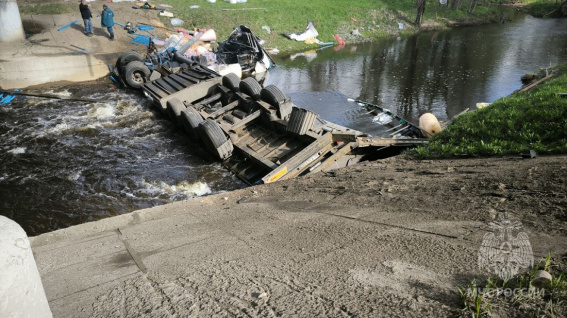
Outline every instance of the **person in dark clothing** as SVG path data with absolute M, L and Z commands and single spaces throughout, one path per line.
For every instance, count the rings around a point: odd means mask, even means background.
M 103 6 L 103 10 L 101 16 L 101 25 L 102 27 L 106 27 L 110 35 L 109 38 L 112 42 L 114 39 L 114 35 L 113 31 L 114 19 L 113 21 L 114 14 L 112 10 L 105 4 Z
M 82 0 L 79 6 L 80 11 L 83 21 L 84 21 L 85 33 L 88 36 L 93 36 L 92 21 L 91 22 L 92 15 L 88 4 L 86 4 L 86 0 Z

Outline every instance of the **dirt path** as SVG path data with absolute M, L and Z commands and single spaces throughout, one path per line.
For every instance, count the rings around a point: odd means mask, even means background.
M 504 212 L 522 223 L 531 243 L 536 262 L 552 249 L 555 263 L 565 267 L 567 260 L 567 206 L 566 201 L 567 155 L 523 160 L 512 158 L 418 161 L 392 158 L 322 174 L 174 203 L 49 233 L 33 238 L 32 245 L 54 316 L 61 317 L 172 317 L 232 316 L 267 317 L 283 316 L 368 317 L 451 317 L 459 314 L 461 306 L 456 286 L 468 284 L 473 278 L 482 281 L 491 275 L 477 266 L 478 252 L 489 223 Z

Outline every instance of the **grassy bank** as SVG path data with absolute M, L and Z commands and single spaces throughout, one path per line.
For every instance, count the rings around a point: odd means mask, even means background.
M 566 7 L 563 11 L 559 10 L 560 4 L 563 0 L 559 2 L 557 1 L 533 1 L 525 6 L 526 11 L 530 14 L 536 17 L 545 18 L 551 18 L 564 17 L 567 12 Z
M 487 107 L 458 117 L 445 130 L 435 137 L 431 143 L 416 150 L 417 155 L 422 158 L 466 157 L 479 156 L 514 155 L 526 153 L 533 149 L 540 154 L 567 154 L 567 98 L 561 97 L 558 93 L 567 93 L 567 62 L 549 71 L 554 73 L 553 77 L 531 90 L 523 93 L 516 93 L 498 100 Z
M 338 34 L 347 42 L 355 42 L 370 41 L 379 38 L 406 33 L 412 33 L 417 30 L 413 25 L 416 13 L 415 0 L 362 0 L 354 2 L 350 0 L 334 0 L 331 6 L 328 0 L 313 0 L 299 3 L 295 0 L 280 0 L 276 1 L 258 0 L 248 0 L 247 3 L 232 4 L 219 0 L 214 4 L 203 1 L 198 2 L 199 9 L 188 9 L 191 4 L 183 0 L 164 0 L 164 2 L 173 6 L 173 12 L 186 21 L 187 27 L 212 28 L 216 30 L 220 39 L 225 39 L 236 25 L 245 24 L 266 41 L 265 47 L 270 48 L 276 47 L 281 51 L 292 51 L 305 48 L 306 44 L 290 40 L 282 35 L 304 31 L 308 20 L 312 20 L 319 33 L 319 40 L 326 42 L 334 41 L 333 35 Z M 472 15 L 467 13 L 468 6 L 463 6 L 457 11 L 440 5 L 438 0 L 428 0 L 424 21 L 424 28 L 442 28 L 451 23 L 474 23 L 496 21 L 499 14 L 497 6 L 479 6 Z M 269 35 L 261 26 L 267 26 L 273 31 Z M 353 30 L 358 30 L 361 36 L 352 35 Z M 399 29 L 399 23 L 403 23 L 403 29 Z
M 211 3 L 204 0 L 162 0 L 150 3 L 156 5 L 165 4 L 173 6 L 170 10 L 175 17 L 186 21 L 182 26 L 188 29 L 197 28 L 214 28 L 220 40 L 226 39 L 235 26 L 243 24 L 248 26 L 261 38 L 266 41 L 264 48 L 277 48 L 281 51 L 295 51 L 304 49 L 310 45 L 292 40 L 282 35 L 304 31 L 308 20 L 312 20 L 319 33 L 318 39 L 324 42 L 335 41 L 333 35 L 338 34 L 348 43 L 371 41 L 380 38 L 414 33 L 419 30 L 414 26 L 416 11 L 415 0 L 361 0 L 354 2 L 350 0 L 314 0 L 299 2 L 295 0 L 249 0 L 245 3 L 231 4 L 222 0 Z M 487 23 L 499 20 L 500 12 L 495 0 L 482 0 L 471 15 L 468 12 L 470 1 L 464 0 L 459 8 L 455 9 L 440 5 L 438 0 L 428 0 L 421 29 L 436 29 L 459 25 Z M 22 14 L 56 14 L 77 12 L 77 3 L 47 2 L 33 0 L 19 3 Z M 170 19 L 158 16 L 158 11 L 148 11 L 154 17 L 170 27 Z M 272 30 L 269 35 L 262 26 L 267 26 Z M 361 35 L 352 35 L 355 29 Z M 195 5 L 200 7 L 191 9 Z M 401 22 L 402 28 L 398 27 Z

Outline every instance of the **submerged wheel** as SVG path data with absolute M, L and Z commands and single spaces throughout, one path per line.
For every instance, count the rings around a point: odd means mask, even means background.
M 180 119 L 181 123 L 186 131 L 190 136 L 192 138 L 196 140 L 199 139 L 198 130 L 199 124 L 204 121 L 202 117 L 199 113 L 193 106 L 190 106 L 181 112 Z
M 185 105 L 178 98 L 174 98 L 168 101 L 167 102 L 167 110 L 169 115 L 173 121 L 177 124 L 181 124 L 180 118 L 180 114 L 186 109 Z
M 249 77 L 242 80 L 239 84 L 239 88 L 241 92 L 249 96 L 254 100 L 259 100 L 260 98 L 260 93 L 262 89 L 261 85 L 253 78 Z
M 143 58 L 142 57 L 138 52 L 131 50 L 121 54 L 117 60 L 115 65 L 115 69 L 120 73 L 124 72 L 123 71 L 123 67 L 133 61 L 138 61 L 143 62 Z
M 138 89 L 146 82 L 149 77 L 151 72 L 148 67 L 139 61 L 134 61 L 127 64 L 124 68 L 123 81 L 129 86 L 133 88 Z
M 229 73 L 222 78 L 222 85 L 235 92 L 239 91 L 239 85 L 240 81 L 239 77 L 235 74 L 233 73 Z
M 233 150 L 233 146 L 231 142 L 224 133 L 218 124 L 211 119 L 207 119 L 199 124 L 198 132 L 200 137 L 202 141 L 210 152 L 218 158 L 222 160 L 228 159 L 231 155 Z

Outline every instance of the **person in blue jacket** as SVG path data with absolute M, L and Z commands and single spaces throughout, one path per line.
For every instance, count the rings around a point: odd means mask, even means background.
M 106 27 L 110 35 L 109 38 L 112 42 L 114 39 L 114 35 L 113 31 L 114 19 L 113 21 L 114 14 L 112 10 L 105 4 L 103 6 L 103 10 L 101 16 L 101 25 L 102 27 Z

